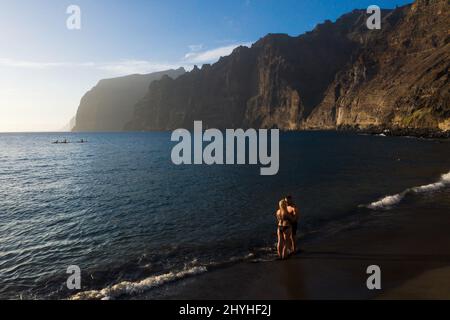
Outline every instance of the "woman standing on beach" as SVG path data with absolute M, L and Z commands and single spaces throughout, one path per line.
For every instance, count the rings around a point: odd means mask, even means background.
M 286 199 L 282 199 L 279 203 L 279 208 L 276 213 L 277 223 L 277 232 L 278 238 L 277 251 L 280 258 L 285 259 L 287 255 L 287 243 L 291 240 L 292 226 L 292 215 L 289 213 Z

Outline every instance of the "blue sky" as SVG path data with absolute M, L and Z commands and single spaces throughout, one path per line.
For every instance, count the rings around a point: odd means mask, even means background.
M 133 73 L 146 73 L 181 66 L 190 67 L 216 61 L 222 55 L 227 55 L 237 45 L 248 45 L 269 33 L 287 33 L 291 35 L 302 34 L 326 19 L 334 20 L 341 15 L 356 8 L 366 8 L 373 3 L 383 8 L 390 8 L 412 2 L 401 0 L 350 1 L 256 0 L 229 0 L 225 1 L 203 0 L 154 0 L 108 0 L 22 0 L 6 1 L 0 0 L 0 121 L 0 131 L 46 131 L 59 130 L 75 113 L 81 96 L 101 79 Z M 73 3 L 81 8 L 81 30 L 67 30 L 66 25 L 66 8 Z

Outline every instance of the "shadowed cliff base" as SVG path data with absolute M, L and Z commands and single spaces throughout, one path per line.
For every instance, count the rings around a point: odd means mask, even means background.
M 444 131 L 438 129 L 422 128 L 410 128 L 392 127 L 388 129 L 384 127 L 376 126 L 369 126 L 366 128 L 356 128 L 352 126 L 340 126 L 337 130 L 343 131 L 358 132 L 362 134 L 367 134 L 383 136 L 415 137 L 427 139 L 450 139 L 450 130 Z

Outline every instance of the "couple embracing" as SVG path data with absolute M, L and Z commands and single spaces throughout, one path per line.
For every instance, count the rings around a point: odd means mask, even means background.
M 277 223 L 277 230 L 278 240 L 277 249 L 278 255 L 281 259 L 285 259 L 290 255 L 295 253 L 297 249 L 296 242 L 296 236 L 299 217 L 299 212 L 297 207 L 294 203 L 291 196 L 287 196 L 279 201 L 279 208 L 276 213 Z

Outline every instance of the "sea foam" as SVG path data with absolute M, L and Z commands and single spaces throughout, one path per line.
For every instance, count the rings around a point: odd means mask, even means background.
M 377 201 L 373 202 L 367 206 L 370 209 L 374 209 L 374 210 L 378 209 L 389 208 L 399 203 L 404 198 L 405 194 L 406 193 L 400 193 L 402 194 L 390 195 L 385 197 Z
M 437 191 L 445 187 L 450 184 L 450 172 L 442 175 L 439 181 L 434 183 L 415 187 L 407 189 L 400 193 L 393 195 L 389 195 L 369 204 L 366 207 L 373 210 L 384 209 L 389 209 L 401 202 L 406 195 L 412 193 L 425 193 L 430 192 Z
M 69 298 L 71 300 L 110 300 L 125 295 L 134 295 L 142 293 L 150 289 L 160 286 L 164 284 L 190 276 L 200 274 L 207 271 L 206 267 L 202 266 L 198 266 L 189 268 L 176 272 L 171 272 L 155 276 L 152 276 L 136 282 L 124 281 L 100 290 L 93 290 L 81 292 L 74 295 Z

